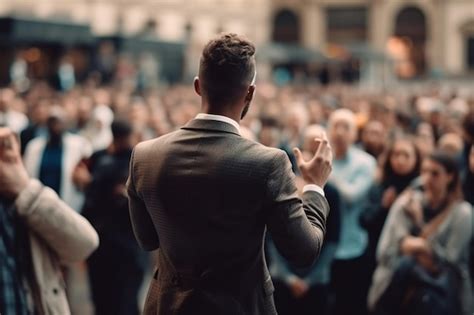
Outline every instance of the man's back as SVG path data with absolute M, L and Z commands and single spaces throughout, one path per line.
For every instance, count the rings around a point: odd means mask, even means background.
M 185 310 L 189 305 L 193 305 L 190 313 L 196 314 L 196 307 L 202 306 L 206 314 L 275 314 L 272 297 L 273 287 L 266 266 L 262 249 L 265 226 L 267 225 L 278 247 L 288 259 L 300 265 L 310 265 L 318 253 L 323 236 L 325 220 L 328 209 L 325 198 L 314 192 L 304 193 L 306 216 L 303 210 L 301 201 L 297 196 L 289 161 L 282 151 L 268 148 L 240 137 L 237 130 L 231 125 L 223 122 L 195 119 L 182 129 L 157 139 L 140 144 L 135 150 L 129 184 L 132 223 L 139 243 L 147 250 L 160 248 L 157 281 L 156 301 L 148 301 L 147 305 L 157 303 L 164 313 L 171 309 Z
M 300 170 L 307 185 L 303 194 L 303 204 L 296 192 L 295 181 L 287 155 L 282 150 L 270 149 L 239 137 L 239 122 L 247 113 L 254 94 L 256 76 L 255 45 L 235 34 L 222 34 L 204 47 L 200 61 L 198 77 L 194 79 L 194 89 L 201 99 L 201 113 L 181 130 L 137 146 L 132 157 L 127 189 L 129 199 L 131 220 L 137 240 L 144 249 L 151 250 L 159 248 L 157 271 L 151 284 L 145 307 L 145 314 L 276 314 L 272 296 L 273 286 L 264 260 L 263 243 L 265 227 L 269 230 L 278 249 L 290 262 L 302 266 L 311 265 L 318 255 L 323 241 L 328 206 L 322 190 L 331 170 L 332 153 L 327 138 L 315 139 L 318 149 L 311 161 L 305 161 L 300 151 L 295 149 Z

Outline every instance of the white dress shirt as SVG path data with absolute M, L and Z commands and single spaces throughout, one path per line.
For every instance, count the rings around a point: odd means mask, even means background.
M 222 122 L 230 124 L 236 128 L 239 132 L 240 134 L 240 128 L 239 123 L 232 119 L 226 116 L 212 114 L 200 113 L 194 118 L 196 119 L 209 120 L 213 120 Z M 324 191 L 320 186 L 313 184 L 308 184 L 303 187 L 303 193 L 304 193 L 308 191 L 313 191 L 325 196 Z

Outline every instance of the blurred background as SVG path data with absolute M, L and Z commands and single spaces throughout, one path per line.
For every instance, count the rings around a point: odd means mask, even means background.
M 192 2 L 183 0 L 103 1 L 3 0 L 0 4 L 0 36 L 1 40 L 0 83 L 5 84 L 24 74 L 31 79 L 46 79 L 58 85 L 57 74 L 69 64 L 76 80 L 81 83 L 92 73 L 99 74 L 104 83 L 121 76 L 148 76 L 146 85 L 158 82 L 172 83 L 188 81 L 195 75 L 201 50 L 205 42 L 214 34 L 229 31 L 245 35 L 258 45 L 259 77 L 264 79 L 289 80 L 305 79 L 318 80 L 324 83 L 341 81 L 361 84 L 384 85 L 398 79 L 463 78 L 474 70 L 474 3 L 469 0 L 270 0 L 197 0 Z

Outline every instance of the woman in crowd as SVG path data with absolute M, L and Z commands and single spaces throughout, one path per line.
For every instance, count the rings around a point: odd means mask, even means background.
M 463 189 L 464 195 L 467 201 L 472 205 L 474 205 L 474 145 L 472 145 L 470 149 L 470 151 L 468 159 L 468 166 L 463 184 Z
M 377 244 L 389 211 L 393 203 L 402 192 L 419 176 L 421 161 L 420 154 L 413 140 L 405 135 L 392 141 L 388 147 L 386 153 L 381 157 L 381 161 L 377 178 L 370 191 L 365 210 L 360 218 L 361 226 L 367 230 L 369 240 L 366 252 L 369 263 L 370 274 L 372 274 L 376 266 L 375 256 Z
M 472 209 L 470 204 L 464 201 L 462 197 L 459 173 L 455 159 L 445 154 L 436 152 L 423 159 L 421 170 L 422 190 L 409 190 L 396 200 L 390 211 L 377 248 L 377 265 L 369 295 L 369 308 L 379 314 L 470 314 L 472 298 L 471 285 L 468 268 L 469 247 L 472 231 Z M 438 291 L 430 291 L 426 285 L 428 281 L 441 290 L 445 289 L 446 297 L 439 299 L 431 299 Z M 449 270 L 454 270 L 451 276 L 447 276 Z M 453 282 L 443 282 L 443 279 L 451 279 Z M 455 311 L 456 307 L 460 307 L 461 311 Z

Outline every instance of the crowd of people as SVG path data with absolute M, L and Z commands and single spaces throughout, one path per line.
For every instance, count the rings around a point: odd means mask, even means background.
M 343 85 L 297 85 L 279 86 L 258 81 L 255 97 L 240 130 L 242 136 L 268 146 L 282 149 L 287 153 L 301 186 L 294 148 L 300 148 L 303 155 L 312 156 L 315 150 L 313 139 L 326 130 L 334 153 L 333 172 L 324 190 L 331 209 L 328 221 L 325 242 L 318 260 L 310 269 L 295 268 L 279 254 L 269 234 L 266 241 L 267 260 L 275 287 L 275 303 L 280 314 L 449 314 L 472 314 L 471 274 L 472 205 L 474 201 L 474 95 L 437 85 L 410 86 L 390 91 L 371 91 Z M 130 223 L 125 185 L 128 174 L 128 165 L 134 144 L 166 134 L 183 126 L 200 112 L 200 104 L 190 84 L 152 89 L 138 93 L 128 86 L 117 85 L 99 86 L 92 81 L 75 87 L 67 92 L 58 92 L 41 82 L 33 84 L 29 90 L 21 93 L 9 87 L 0 90 L 0 126 L 8 127 L 20 137 L 23 161 L 29 175 L 55 191 L 68 206 L 88 219 L 99 235 L 100 245 L 87 261 L 92 299 L 97 314 L 137 314 L 139 309 L 137 298 L 149 261 L 148 256 L 138 248 Z M 435 296 L 441 296 L 442 303 L 433 303 Z

